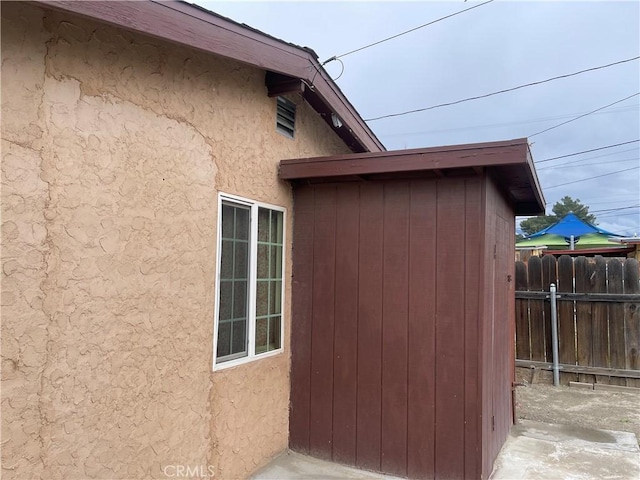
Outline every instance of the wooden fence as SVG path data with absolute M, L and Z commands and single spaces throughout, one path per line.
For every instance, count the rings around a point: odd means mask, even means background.
M 640 286 L 638 261 L 634 259 L 572 257 L 564 255 L 557 259 L 549 255 L 542 257 L 531 257 L 527 263 L 516 261 L 516 365 L 547 368 L 552 360 L 551 327 L 551 309 L 548 292 L 551 283 L 556 283 L 558 295 L 557 305 L 559 361 L 565 382 L 568 372 L 581 381 L 594 381 L 621 385 L 640 386 Z

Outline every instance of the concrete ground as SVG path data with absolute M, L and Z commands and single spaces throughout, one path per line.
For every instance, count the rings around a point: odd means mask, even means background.
M 631 433 L 587 428 L 569 425 L 547 424 L 526 419 L 513 427 L 509 437 L 498 457 L 490 480 L 510 480 L 523 479 L 537 480 L 640 479 L 640 451 L 635 435 Z M 251 480 L 366 480 L 397 479 L 397 477 L 382 475 L 339 465 L 287 451 L 253 476 Z

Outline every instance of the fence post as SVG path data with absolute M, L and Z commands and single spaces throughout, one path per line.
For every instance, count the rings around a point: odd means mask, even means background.
M 557 314 L 556 291 L 556 285 L 552 283 L 550 285 L 550 294 L 552 341 L 553 374 L 553 382 L 554 386 L 559 386 L 559 375 L 558 352 L 558 337 Z

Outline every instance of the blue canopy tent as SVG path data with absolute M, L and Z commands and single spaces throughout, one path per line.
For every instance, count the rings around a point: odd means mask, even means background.
M 553 234 L 568 238 L 572 236 L 577 237 L 587 234 L 592 234 L 596 233 L 608 236 L 620 236 L 618 235 L 604 230 L 580 219 L 574 213 L 570 213 L 556 223 L 539 231 L 532 234 L 527 237 L 529 239 L 539 237 L 546 234 Z

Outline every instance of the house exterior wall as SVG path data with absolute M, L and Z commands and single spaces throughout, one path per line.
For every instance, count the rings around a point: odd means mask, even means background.
M 285 283 L 285 353 L 218 372 L 211 372 L 216 264 L 217 193 L 222 191 L 293 209 L 290 187 L 277 179 L 277 162 L 286 158 L 349 153 L 347 148 L 315 112 L 299 100 L 297 130 L 294 141 L 275 132 L 275 99 L 266 97 L 263 71 L 93 22 L 22 4 L 2 2 L 2 474 L 4 478 L 163 478 L 175 465 L 189 466 L 220 478 L 243 478 L 288 446 L 290 282 Z M 291 242 L 286 247 L 286 279 L 291 277 Z

